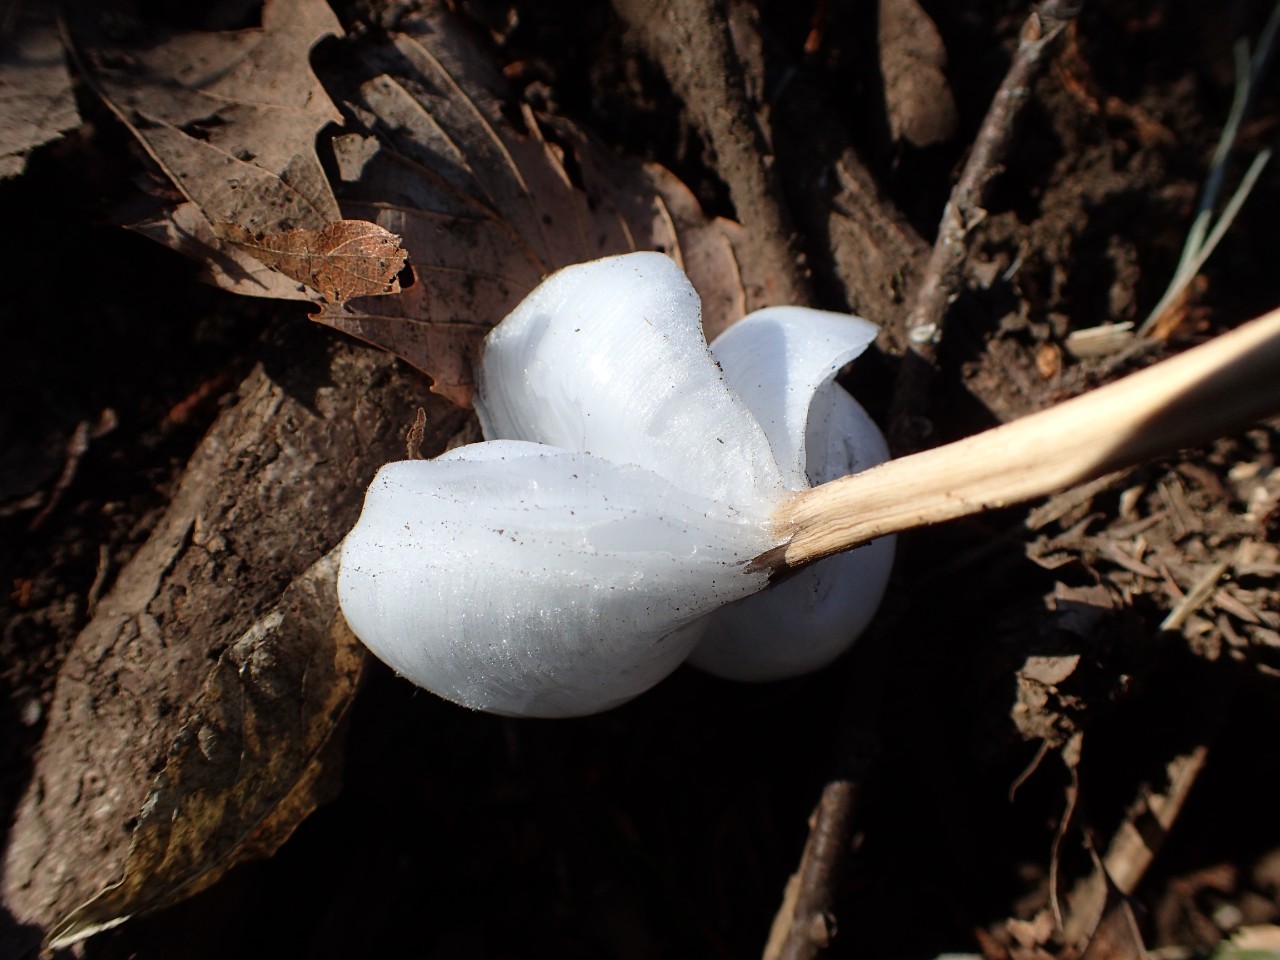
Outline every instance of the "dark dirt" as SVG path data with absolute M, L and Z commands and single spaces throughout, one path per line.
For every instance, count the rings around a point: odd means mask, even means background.
M 1014 509 L 906 536 L 882 620 L 842 663 L 813 678 L 755 688 L 722 683 L 685 668 L 648 695 L 604 716 L 568 722 L 519 722 L 463 713 L 371 666 L 350 720 L 344 788 L 271 860 L 239 867 L 209 892 L 87 942 L 86 958 L 431 956 L 758 956 L 823 783 L 837 770 L 868 769 L 839 907 L 834 956 L 927 958 L 949 951 L 1032 957 L 1006 920 L 1029 920 L 1045 906 L 1052 868 L 1065 889 L 1090 869 L 1084 838 L 1104 851 L 1135 797 L 1161 793 L 1171 759 L 1203 746 L 1206 764 L 1134 900 L 1146 944 L 1206 951 L 1240 926 L 1280 922 L 1280 777 L 1279 428 L 1274 422 L 1029 511 Z M 96 602 L 157 520 L 197 443 L 252 365 L 323 357 L 336 334 L 306 322 L 303 310 L 238 298 L 198 285 L 193 266 L 109 223 L 138 163 L 122 133 L 82 89 L 86 128 L 35 155 L 26 174 L 0 186 L 8 229 L 0 390 L 0 814 L 8 822 L 29 777 L 59 666 Z M 1171 274 L 1231 92 L 1231 43 L 1256 35 L 1271 5 L 1235 0 L 1210 6 L 1089 3 L 1037 90 L 973 246 L 970 285 L 953 306 L 931 413 L 938 442 L 1044 407 L 1128 368 L 1107 359 L 1077 361 L 1063 348 L 1067 333 L 1106 321 L 1141 321 Z M 1025 12 L 1023 4 L 925 5 L 943 37 L 960 122 L 955 137 L 922 149 L 893 143 L 876 96 L 874 29 L 866 5 L 761 3 L 766 56 L 795 71 L 793 90 L 825 89 L 863 160 L 917 232 L 930 238 L 948 188 L 1004 67 Z M 661 161 L 697 191 L 710 213 L 732 214 L 731 201 L 660 73 L 636 55 L 607 7 L 523 4 L 513 27 L 502 2 L 462 4 L 491 28 L 518 95 L 578 120 L 622 150 Z M 1272 221 L 1280 203 L 1280 167 L 1273 162 L 1183 311 L 1175 342 L 1190 343 L 1277 304 Z M 882 354 L 859 364 L 848 384 L 873 412 L 886 411 L 896 359 Z M 1276 142 L 1280 85 L 1271 77 L 1240 140 L 1239 158 Z M 816 183 L 823 175 L 794 144 L 781 152 L 783 182 Z M 0 923 L 0 957 L 32 955 L 33 934 Z M 1222 562 L 1205 598 L 1168 631 L 1159 625 Z M 1080 796 L 1056 863 L 1052 851 L 1074 775 Z M 820 273 L 814 287 L 837 309 L 839 283 Z M 1079 734 L 1074 768 L 1059 751 Z M 816 21 L 818 52 L 800 53 Z

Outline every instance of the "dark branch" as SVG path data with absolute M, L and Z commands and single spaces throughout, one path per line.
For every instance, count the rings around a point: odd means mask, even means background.
M 970 232 L 986 215 L 983 206 L 989 185 L 1001 169 L 1013 137 L 1016 121 L 1055 40 L 1078 12 L 1079 0 L 1047 0 L 1024 23 L 1018 49 L 981 125 L 969 157 L 945 207 L 923 280 L 904 325 L 908 349 L 895 389 L 891 413 L 891 440 L 897 454 L 919 448 L 926 432 L 921 417 L 927 406 L 927 400 L 948 309 L 961 288 Z

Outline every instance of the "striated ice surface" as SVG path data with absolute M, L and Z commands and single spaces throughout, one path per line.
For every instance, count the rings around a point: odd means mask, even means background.
M 821 562 L 771 586 L 751 562 L 778 544 L 769 521 L 792 491 L 876 464 L 887 457 L 883 438 L 865 413 L 832 377 L 875 338 L 875 326 L 857 318 L 798 308 L 760 310 L 724 332 L 709 351 L 701 332 L 699 299 L 682 272 L 665 255 L 638 253 L 567 268 L 549 277 L 489 335 L 478 374 L 477 409 L 487 442 L 462 447 L 431 461 L 401 461 L 382 468 L 368 491 L 362 517 L 343 545 L 338 596 L 350 626 L 378 657 L 415 683 L 467 707 L 518 716 L 571 716 L 604 711 L 650 688 L 688 658 L 713 674 L 744 680 L 776 679 L 817 669 L 841 653 L 870 620 L 887 581 L 894 548 L 891 537 Z
M 603 711 L 651 687 L 687 657 L 700 632 L 694 623 L 713 609 L 762 588 L 765 575 L 745 572 L 744 565 L 771 545 L 763 513 L 748 514 L 681 489 L 640 467 L 525 442 L 495 441 L 459 448 L 436 460 L 395 462 L 382 468 L 369 490 L 361 520 L 344 543 L 339 585 L 340 604 L 353 630 L 379 658 L 412 681 L 464 706 L 514 716 L 569 716 Z
M 802 489 L 818 481 L 809 474 L 806 459 L 807 425 L 812 417 L 811 406 L 817 393 L 833 379 L 840 369 L 865 351 L 875 339 L 879 328 L 860 317 L 785 305 L 755 311 L 720 334 L 710 348 L 731 388 L 744 402 L 764 430 L 785 484 L 792 489 Z M 865 427 L 849 440 L 854 446 L 880 433 L 868 419 L 869 433 Z M 825 443 L 827 433 L 818 431 Z M 884 449 L 881 439 L 875 450 Z
M 729 381 L 765 429 L 788 485 L 799 487 L 818 484 L 871 467 L 889 458 L 886 442 L 871 418 L 833 378 L 842 366 L 861 353 L 875 338 L 876 326 L 859 318 L 794 307 L 759 310 L 725 331 L 711 346 Z M 775 680 L 804 674 L 825 666 L 845 651 L 870 623 L 886 589 L 894 555 L 894 537 L 885 537 L 851 551 L 826 558 L 785 578 L 754 595 L 720 609 L 709 618 L 704 636 L 688 662 L 715 675 L 742 681 Z
M 636 253 L 565 268 L 548 278 L 486 338 L 476 403 L 485 437 L 522 439 L 593 454 L 614 462 L 640 465 L 677 486 L 741 507 L 775 505 L 784 494 L 784 483 L 764 432 L 713 364 L 701 330 L 699 296 L 678 266 L 664 254 Z

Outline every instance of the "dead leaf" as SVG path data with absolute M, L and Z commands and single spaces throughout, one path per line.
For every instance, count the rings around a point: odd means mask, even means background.
M 404 267 L 406 254 L 400 245 L 400 238 L 373 223 L 357 220 L 338 220 L 317 230 L 301 228 L 281 232 L 253 231 L 234 223 L 217 223 L 212 226 L 218 237 L 282 274 L 315 290 L 327 303 L 340 304 L 357 297 L 390 295 L 402 291 L 397 277 Z
M 1117 895 L 1110 898 L 1106 911 L 1081 955 L 1081 960 L 1146 960 L 1148 955 L 1143 944 L 1136 919 L 1128 901 Z
M 620 161 L 564 121 L 544 122 L 525 109 L 521 131 L 502 113 L 496 92 L 504 82 L 472 40 L 450 17 L 424 13 L 401 22 L 401 31 L 384 40 L 367 40 L 355 49 L 359 61 L 324 80 L 361 129 L 332 139 L 339 196 L 346 216 L 371 220 L 401 237 L 419 282 L 398 296 L 325 309 L 315 319 L 394 352 L 434 378 L 433 390 L 464 406 L 470 405 L 472 363 L 485 333 L 547 274 L 564 265 L 638 249 L 663 250 L 688 269 L 704 300 L 705 315 L 718 329 L 742 314 L 743 293 L 735 258 L 725 229 L 703 216 L 690 192 L 665 170 Z
M 474 391 L 473 367 L 489 327 L 477 323 L 419 320 L 393 312 L 383 315 L 352 311 L 347 306 L 324 304 L 319 312 L 312 314 L 312 319 L 405 359 L 432 378 L 431 391 L 464 408 L 470 408 Z
M 298 300 L 320 303 L 319 295 L 301 283 L 278 272 L 244 251 L 220 242 L 212 226 L 194 203 L 187 202 L 154 216 L 128 224 L 132 229 L 202 264 L 202 279 L 222 289 L 242 295 L 273 299 Z
M 342 217 L 315 151 L 315 137 L 322 127 L 342 119 L 309 67 L 310 50 L 321 38 L 342 33 L 338 20 L 325 0 L 268 0 L 262 8 L 262 26 L 236 31 L 167 31 L 146 27 L 123 9 L 96 2 L 76 4 L 68 11 L 67 26 L 82 70 L 171 181 L 209 222 L 228 221 L 258 231 L 321 227 Z
M 53 949 L 67 946 L 140 913 L 151 911 L 205 889 L 238 862 L 271 855 L 330 791 L 341 742 L 337 735 L 366 658 L 364 648 L 337 615 L 336 582 L 339 552 L 336 548 L 296 579 L 273 608 L 225 651 L 196 698 L 196 712 L 184 723 L 142 807 L 121 878 L 57 925 L 48 938 Z
M 329 21 L 313 11 L 275 38 L 280 15 L 269 4 L 260 37 L 228 33 L 178 39 L 216 63 L 255 60 L 284 45 L 304 77 L 289 80 L 288 121 L 269 135 L 274 163 L 243 178 L 239 165 L 223 163 L 227 153 L 251 154 L 276 112 L 242 101 L 222 104 L 209 130 L 188 97 L 176 104 L 170 89 L 187 81 L 172 57 L 80 43 L 93 54 L 95 82 L 190 202 L 136 223 L 134 228 L 204 263 L 207 280 L 240 294 L 320 301 L 307 265 L 288 276 L 251 255 L 245 247 L 220 243 L 209 222 L 228 221 L 256 234 L 303 228 L 320 230 L 332 219 L 366 220 L 399 237 L 418 281 L 406 290 L 376 298 L 351 294 L 325 303 L 313 319 L 393 352 L 431 377 L 433 390 L 462 406 L 470 406 L 473 361 L 486 332 L 548 273 L 568 264 L 639 249 L 665 251 L 686 269 L 702 297 L 709 336 L 743 315 L 745 296 L 732 241 L 734 225 L 705 217 L 692 194 L 669 171 L 616 158 L 565 121 L 542 121 L 526 109 L 515 123 L 501 108 L 505 81 L 486 52 L 449 15 L 422 11 L 402 19 L 395 34 L 348 39 L 340 56 L 328 57 L 323 89 L 300 59 Z M 330 96 L 343 105 L 348 128 L 320 141 L 331 158 L 341 210 L 320 219 L 284 202 L 305 182 L 315 210 L 329 209 L 313 182 L 318 168 L 313 149 L 316 130 L 330 119 Z M 204 156 L 215 137 L 219 162 Z M 146 69 L 118 67 L 138 56 Z M 233 102 L 241 90 L 217 91 Z
M 27 156 L 32 149 L 53 140 L 80 123 L 62 46 L 52 15 L 48 11 L 19 7 L 13 29 L 0 45 L 0 179 L 15 176 L 24 171 Z
M 147 904 L 167 890 L 176 898 L 255 848 L 268 849 L 315 803 L 310 767 L 297 759 L 314 755 L 326 721 L 320 707 L 351 696 L 352 679 L 325 660 L 299 661 L 336 653 L 326 631 L 337 612 L 336 597 L 316 586 L 311 596 L 332 600 L 328 614 L 292 614 L 290 587 L 334 547 L 357 517 L 366 482 L 402 441 L 403 412 L 418 402 L 419 383 L 385 354 L 315 339 L 309 349 L 290 350 L 278 380 L 259 366 L 240 385 L 238 401 L 224 410 L 195 452 L 165 512 L 99 603 L 62 664 L 29 786 L 17 808 L 0 875 L 4 909 L 21 923 L 47 931 L 123 877 L 132 861 L 131 896 Z M 149 795 L 168 802 L 154 781 L 164 769 L 174 790 L 191 792 L 201 769 L 224 776 L 222 801 L 213 782 L 182 798 L 179 810 L 206 811 L 159 861 L 156 884 L 143 884 L 138 871 L 148 863 L 129 853 Z M 199 718 L 215 723 L 224 744 L 235 743 L 237 702 L 244 706 L 244 753 L 217 771 L 183 752 Z M 424 405 L 431 415 L 430 446 L 440 448 L 461 419 L 438 400 Z M 208 861 L 183 865 L 177 857 L 184 845 L 206 849 Z M 267 692 L 278 716 L 265 717 Z M 226 803 L 221 821 L 206 812 Z M 268 630 L 274 607 L 284 620 Z M 201 827 L 213 831 L 205 840 L 195 838 Z M 244 836 L 238 849 L 227 839 Z

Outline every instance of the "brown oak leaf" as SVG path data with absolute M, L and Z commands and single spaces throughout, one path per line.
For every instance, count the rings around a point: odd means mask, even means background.
M 24 171 L 28 155 L 36 147 L 52 141 L 80 123 L 70 76 L 63 58 L 54 11 L 31 5 L 15 5 L 6 12 L 6 22 L 0 34 L 0 179 L 16 176 Z
M 326 125 L 340 121 L 342 116 L 309 67 L 310 50 L 323 38 L 342 34 L 341 24 L 326 0 L 270 0 L 262 5 L 261 26 L 227 31 L 175 30 L 134 20 L 125 4 L 80 0 L 67 7 L 66 28 L 82 73 L 187 201 L 195 204 L 207 222 L 230 221 L 259 231 L 321 226 L 342 216 L 315 150 L 315 136 Z M 136 23 L 136 29 L 124 32 L 109 27 L 119 22 Z
M 84 72 L 187 202 L 129 215 L 131 227 L 203 263 L 206 279 L 238 294 L 318 302 L 313 319 L 391 351 L 431 377 L 433 391 L 464 407 L 470 405 L 474 361 L 486 332 L 548 273 L 569 264 L 634 250 L 664 251 L 686 270 L 703 299 L 704 321 L 709 337 L 743 314 L 745 305 L 735 225 L 705 215 L 690 191 L 666 170 L 614 156 L 568 122 L 505 109 L 507 84 L 492 57 L 455 18 L 432 3 L 399 21 L 392 33 L 343 37 L 316 65 L 307 60 L 316 41 L 341 30 L 323 0 L 283 0 L 267 0 L 261 30 L 137 36 L 124 46 L 101 30 L 98 5 L 79 0 L 90 15 L 75 18 L 71 31 Z M 370 221 L 399 237 L 418 281 L 401 291 L 379 284 L 370 297 L 339 280 L 335 292 L 321 288 L 306 257 L 295 273 L 272 261 L 265 236 L 306 228 L 317 231 L 341 219 Z M 249 244 L 226 242 L 228 223 L 250 232 Z M 325 130 L 341 111 L 344 126 Z M 213 66 L 192 72 L 192 62 Z
M 271 610 L 225 650 L 198 692 L 191 713 L 171 745 L 163 769 L 158 772 L 138 815 L 122 876 L 54 926 L 48 939 L 53 948 L 67 946 L 136 914 L 152 911 L 209 887 L 238 862 L 271 856 L 315 807 L 332 794 L 341 762 L 342 722 L 363 668 L 365 651 L 340 616 L 335 618 L 337 553 L 332 551 L 297 578 Z
M 327 91 L 350 115 L 348 130 L 331 138 L 335 190 L 345 216 L 372 220 L 402 237 L 419 281 L 399 296 L 326 307 L 312 318 L 389 350 L 432 377 L 434 391 L 463 406 L 470 406 L 473 364 L 487 331 L 547 274 L 565 265 L 635 250 L 662 250 L 684 268 L 703 297 L 704 323 L 718 331 L 743 313 L 744 295 L 729 224 L 707 218 L 688 189 L 666 170 L 618 159 L 569 123 L 537 116 L 527 106 L 517 115 L 501 109 L 502 76 L 452 17 L 424 12 L 399 22 L 397 33 L 359 41 L 351 62 L 336 63 L 320 74 Z

